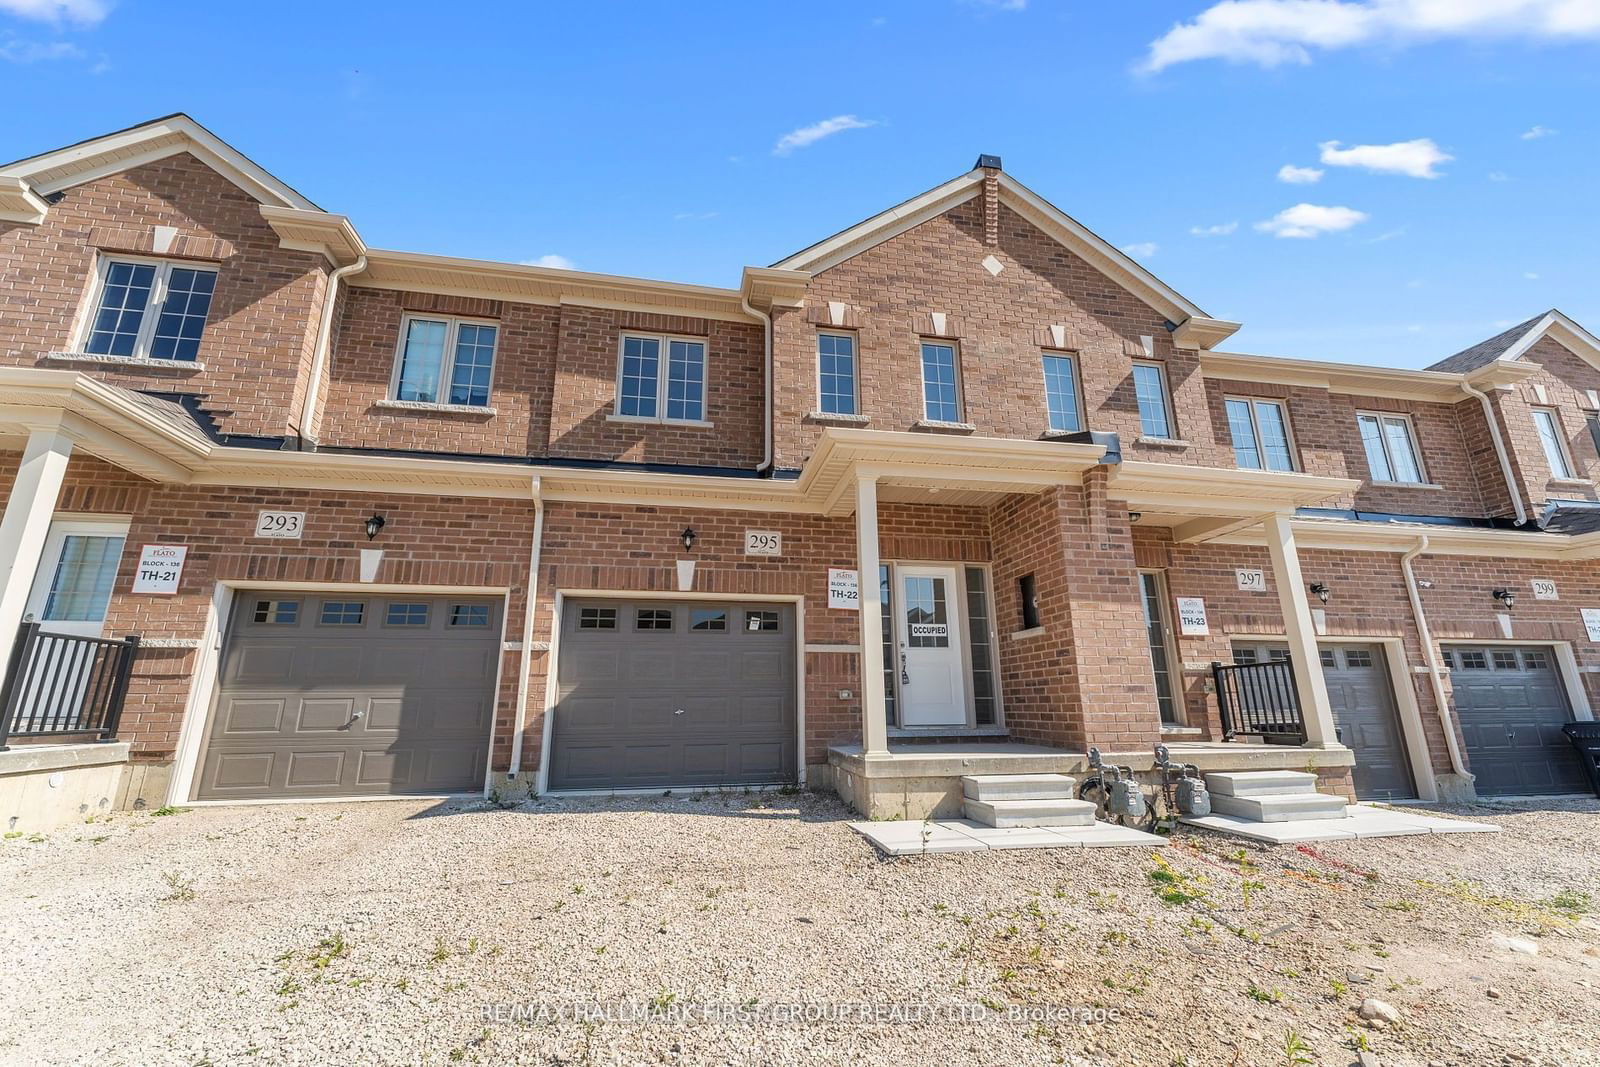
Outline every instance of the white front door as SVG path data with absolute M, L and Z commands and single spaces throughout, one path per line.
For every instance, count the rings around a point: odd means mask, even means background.
M 128 530 L 125 523 L 66 520 L 54 522 L 46 541 L 23 621 L 40 622 L 44 631 L 88 637 L 102 637 L 105 616 Z
M 895 567 L 898 589 L 896 623 L 901 689 L 901 726 L 965 726 L 968 720 L 963 649 L 958 607 L 959 573 L 955 568 L 904 565 Z

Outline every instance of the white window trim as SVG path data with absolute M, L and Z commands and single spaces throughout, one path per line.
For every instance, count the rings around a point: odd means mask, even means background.
M 493 412 L 495 377 L 500 365 L 500 343 L 503 331 L 501 322 L 497 320 L 406 312 L 402 315 L 385 406 L 398 405 L 423 405 L 430 409 L 442 409 Z M 432 402 L 403 400 L 398 396 L 405 355 L 406 345 L 410 324 L 417 320 L 429 322 L 444 322 L 446 326 L 445 345 L 440 369 L 439 394 L 442 399 Z M 495 328 L 495 340 L 491 356 L 489 395 L 484 405 L 448 403 L 448 398 L 453 376 L 459 327 L 463 325 L 488 326 Z
M 855 331 L 835 329 L 818 329 L 817 334 L 818 341 L 815 363 L 815 381 L 817 404 L 816 415 L 820 418 L 863 419 L 860 389 L 860 345 L 859 338 Z M 820 339 L 824 336 L 842 337 L 850 340 L 852 353 L 852 403 L 854 410 L 850 413 L 831 412 L 825 409 L 823 402 Z
M 1558 409 L 1552 406 L 1539 405 L 1530 407 L 1530 417 L 1535 423 L 1535 431 L 1540 440 L 1547 462 L 1551 468 L 1550 473 L 1552 481 L 1577 481 L 1584 480 L 1578 471 L 1565 438 L 1565 431 Z M 1545 413 L 1550 417 L 1554 433 L 1556 450 L 1564 469 L 1558 470 L 1551 461 L 1543 434 L 1538 431 L 1537 418 L 1539 413 Z
M 1084 407 L 1083 386 L 1081 375 L 1081 362 L 1077 352 L 1063 350 L 1041 349 L 1039 363 L 1045 408 L 1047 432 L 1052 434 L 1081 433 L 1087 428 L 1087 419 Z M 1044 370 L 1044 362 L 1046 358 L 1066 359 L 1070 364 L 1074 395 L 1074 405 L 1078 426 L 1077 430 L 1059 429 L 1050 424 L 1050 406 L 1048 380 Z
M 1271 404 L 1277 406 L 1282 414 L 1292 472 L 1299 472 L 1301 467 L 1287 400 L 1282 398 L 1260 397 L 1232 394 L 1224 394 L 1224 422 L 1227 422 L 1227 401 L 1238 401 L 1248 405 L 1252 430 L 1256 438 L 1257 450 L 1262 458 L 1262 466 L 1258 468 L 1246 468 L 1239 464 L 1237 443 L 1233 443 L 1236 467 L 1246 470 L 1258 470 L 1269 473 L 1281 473 L 1267 466 L 1259 421 L 1256 414 L 1256 404 Z M 1415 438 L 1412 443 L 1415 449 Z
M 1138 409 L 1137 381 L 1133 381 L 1134 387 L 1135 411 L 1140 421 L 1140 439 L 1164 442 L 1180 442 L 1182 438 L 1176 423 L 1176 414 L 1169 380 L 1164 362 L 1151 360 L 1132 360 L 1132 367 L 1148 366 L 1155 369 L 1160 383 L 1163 406 L 1167 424 L 1167 435 L 1163 437 L 1148 437 L 1143 431 L 1143 414 Z M 1130 368 L 1130 380 L 1133 380 L 1133 370 Z
M 183 367 L 200 366 L 199 350 L 194 361 L 149 355 L 152 339 L 167 295 L 169 275 L 174 268 L 207 272 L 219 276 L 219 267 L 212 262 L 180 260 L 134 255 L 101 255 L 97 257 L 94 283 L 91 287 L 75 336 L 71 352 L 58 354 L 64 358 L 81 358 L 85 360 Z M 99 312 L 110 267 L 115 264 L 151 265 L 157 268 L 132 355 L 122 356 L 88 353 L 87 348 Z M 200 344 L 204 346 L 204 332 L 211 326 L 209 308 Z M 214 306 L 216 289 L 214 283 L 212 301 Z
M 709 397 L 711 350 L 708 337 L 703 336 L 625 331 L 618 336 L 614 382 L 615 389 L 612 410 L 607 416 L 608 421 L 647 424 L 661 424 L 703 428 L 713 427 L 713 423 L 708 418 L 694 419 L 670 418 L 666 416 L 670 358 L 669 347 L 672 340 L 701 345 L 702 351 L 702 384 L 701 409 L 703 415 L 709 415 L 710 408 Z M 657 371 L 656 416 L 629 415 L 620 413 L 622 393 L 625 342 L 631 338 L 658 341 L 659 347 Z
M 1178 657 L 1178 633 L 1173 621 L 1177 618 L 1175 596 L 1170 587 L 1165 570 L 1156 568 L 1139 568 L 1141 583 L 1139 591 L 1141 599 L 1141 614 L 1144 610 L 1142 576 L 1148 575 L 1154 578 L 1161 614 L 1160 624 L 1167 657 L 1169 697 L 1173 704 L 1174 722 L 1159 722 L 1161 728 L 1187 728 L 1189 724 L 1183 680 L 1182 661 Z M 1153 660 L 1148 660 L 1152 670 L 1151 680 L 1154 688 L 1155 676 Z M 1149 653 L 1148 632 L 1143 643 L 1148 657 Z M 1159 704 L 1157 709 L 1159 721 Z
M 932 337 L 919 337 L 918 344 L 919 381 L 922 387 L 921 391 L 922 411 L 918 424 L 938 427 L 971 428 L 965 421 L 965 398 L 962 377 L 962 356 L 960 342 L 952 338 Z M 926 387 L 928 383 L 926 377 L 926 365 L 923 349 L 929 345 L 951 348 L 952 354 L 952 366 L 955 394 L 956 416 L 954 420 L 938 419 L 928 413 Z
M 1364 416 L 1377 419 L 1380 427 L 1379 440 L 1392 475 L 1395 469 L 1395 464 L 1389 448 L 1387 436 L 1383 431 L 1383 420 L 1388 419 L 1398 419 L 1404 421 L 1418 469 L 1418 481 L 1400 481 L 1377 478 L 1369 467 L 1369 481 L 1374 485 L 1384 486 L 1438 488 L 1429 479 L 1425 460 L 1414 421 L 1409 413 L 1385 412 L 1359 409 L 1355 412 L 1357 419 L 1357 440 L 1361 447 L 1364 462 L 1367 462 L 1365 446 L 1361 439 L 1359 419 Z

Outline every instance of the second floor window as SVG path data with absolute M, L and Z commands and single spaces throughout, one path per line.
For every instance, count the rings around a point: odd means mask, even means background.
M 1078 432 L 1083 428 L 1080 414 L 1074 360 L 1069 355 L 1045 354 L 1042 359 L 1049 430 L 1061 432 Z
M 961 422 L 955 347 L 951 344 L 924 342 L 921 346 L 921 358 L 924 393 L 924 417 L 927 421 L 954 423 Z
M 453 319 L 407 317 L 404 321 L 394 397 L 401 401 L 483 407 L 488 406 L 498 328 L 491 324 Z
M 1373 481 L 1407 484 L 1420 484 L 1425 481 L 1410 420 L 1402 415 L 1362 414 L 1357 415 L 1363 446 Z
M 1574 477 L 1573 469 L 1568 457 L 1558 415 L 1552 408 L 1533 408 L 1531 413 L 1553 479 L 1570 479 Z
M 823 332 L 818 334 L 818 366 L 819 410 L 826 414 L 854 415 L 858 413 L 855 337 L 849 334 Z
M 1229 427 L 1238 467 L 1248 469 L 1278 471 L 1291 471 L 1295 470 L 1284 405 L 1278 401 L 1226 398 L 1225 404 Z
M 629 334 L 622 336 L 616 413 L 625 417 L 666 421 L 699 422 L 705 419 L 705 341 L 691 339 Z
M 216 279 L 216 270 L 158 261 L 108 260 L 103 263 L 93 316 L 89 323 L 83 350 L 88 354 L 195 362 L 213 297 Z
M 1139 415 L 1141 436 L 1167 439 L 1174 438 L 1168 407 L 1167 390 L 1164 372 L 1158 363 L 1134 363 L 1132 372 Z

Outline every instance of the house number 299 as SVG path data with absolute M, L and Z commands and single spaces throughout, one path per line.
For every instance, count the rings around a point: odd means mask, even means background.
M 781 533 L 772 531 L 760 531 L 746 530 L 745 535 L 745 554 L 759 556 L 780 556 L 782 552 L 782 544 Z

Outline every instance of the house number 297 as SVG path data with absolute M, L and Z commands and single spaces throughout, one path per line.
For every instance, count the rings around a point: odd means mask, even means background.
M 760 531 L 746 530 L 745 535 L 745 554 L 759 556 L 782 556 L 782 544 L 781 533 L 772 531 Z

